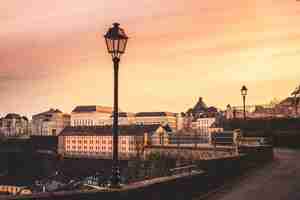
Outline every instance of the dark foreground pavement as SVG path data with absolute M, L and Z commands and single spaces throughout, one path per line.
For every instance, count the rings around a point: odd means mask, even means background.
M 280 149 L 274 149 L 274 161 L 260 169 L 255 170 L 246 175 L 247 176 L 242 177 L 240 181 L 236 181 L 231 186 L 226 186 L 218 192 L 214 193 L 210 195 L 205 199 L 214 200 L 281 200 L 300 200 L 300 150 Z

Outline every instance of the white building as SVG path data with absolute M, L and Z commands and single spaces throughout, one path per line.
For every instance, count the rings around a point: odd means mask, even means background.
M 202 117 L 204 118 L 199 118 L 192 122 L 192 129 L 197 131 L 200 135 L 207 136 L 213 132 L 218 132 L 223 131 L 223 128 L 217 126 L 218 122 L 217 118 L 213 117 Z
M 135 116 L 136 124 L 141 125 L 162 124 L 160 125 L 169 125 L 169 127 L 173 130 L 177 130 L 177 117 L 175 113 L 167 112 L 139 112 L 138 114 L 137 112 Z
M 29 127 L 29 123 L 28 119 L 24 116 L 22 118 L 19 114 L 11 113 L 10 113 L 5 116 L 5 117 L 0 119 L 0 132 L 5 136 L 11 137 L 28 135 L 30 130 Z
M 177 115 L 176 113 L 176 124 L 177 122 L 176 127 L 176 131 L 179 131 L 185 128 L 185 117 L 182 113 L 178 113 Z
M 78 127 L 72 126 L 74 127 L 66 127 L 59 136 L 58 153 L 63 156 L 68 157 L 85 157 L 104 158 L 111 159 L 113 150 L 112 126 L 76 126 Z M 118 150 L 120 158 L 126 158 L 135 157 L 143 154 L 144 147 L 151 139 L 151 135 L 149 138 L 149 135 L 157 131 L 161 132 L 160 125 L 146 125 L 142 126 L 134 125 L 122 125 L 118 127 L 120 131 L 118 143 Z
M 71 113 L 71 126 L 98 126 L 109 125 L 112 123 L 111 118 L 111 116 L 113 112 L 113 108 L 111 107 L 100 106 L 94 105 L 89 105 L 87 106 L 76 106 L 74 110 Z
M 31 123 L 31 135 L 48 136 L 57 136 L 66 126 L 70 126 L 70 115 L 64 113 L 57 109 L 50 109 L 48 111 L 34 115 L 33 115 Z
M 121 125 L 131 125 L 136 124 L 135 114 L 133 113 L 123 112 L 119 112 L 118 115 L 118 124 Z M 113 124 L 113 115 L 111 115 L 111 120 L 110 124 Z

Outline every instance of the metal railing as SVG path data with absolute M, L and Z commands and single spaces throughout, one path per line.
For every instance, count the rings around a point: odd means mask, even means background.
M 151 137 L 151 139 L 148 143 L 148 145 L 159 146 L 179 146 L 177 147 L 184 146 L 199 146 L 204 144 L 207 145 L 210 143 L 210 140 L 208 136 L 194 135 L 183 135 L 181 136 L 156 137 Z

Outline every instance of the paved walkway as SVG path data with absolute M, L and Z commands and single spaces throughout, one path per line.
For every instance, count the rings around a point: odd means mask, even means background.
M 275 161 L 273 163 L 268 165 L 263 168 L 258 170 L 251 173 L 248 177 L 242 178 L 241 182 L 236 183 L 234 186 L 229 189 L 225 190 L 223 194 L 221 193 L 212 196 L 207 199 L 222 200 L 300 200 L 300 150 L 276 149 L 274 152 L 275 157 Z

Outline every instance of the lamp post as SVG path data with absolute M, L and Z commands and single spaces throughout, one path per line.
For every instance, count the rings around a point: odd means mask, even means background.
M 248 90 L 244 84 L 241 89 L 241 94 L 243 98 L 243 115 L 245 121 L 246 119 L 246 105 L 245 104 L 247 92 Z
M 107 32 L 104 36 L 107 48 L 109 54 L 111 54 L 114 68 L 114 95 L 113 118 L 113 155 L 112 160 L 113 158 L 112 174 L 111 187 L 119 187 L 120 177 L 118 163 L 118 129 L 118 75 L 120 58 L 121 56 L 125 51 L 128 38 L 123 29 L 119 27 L 119 23 L 114 23 L 113 25 Z

